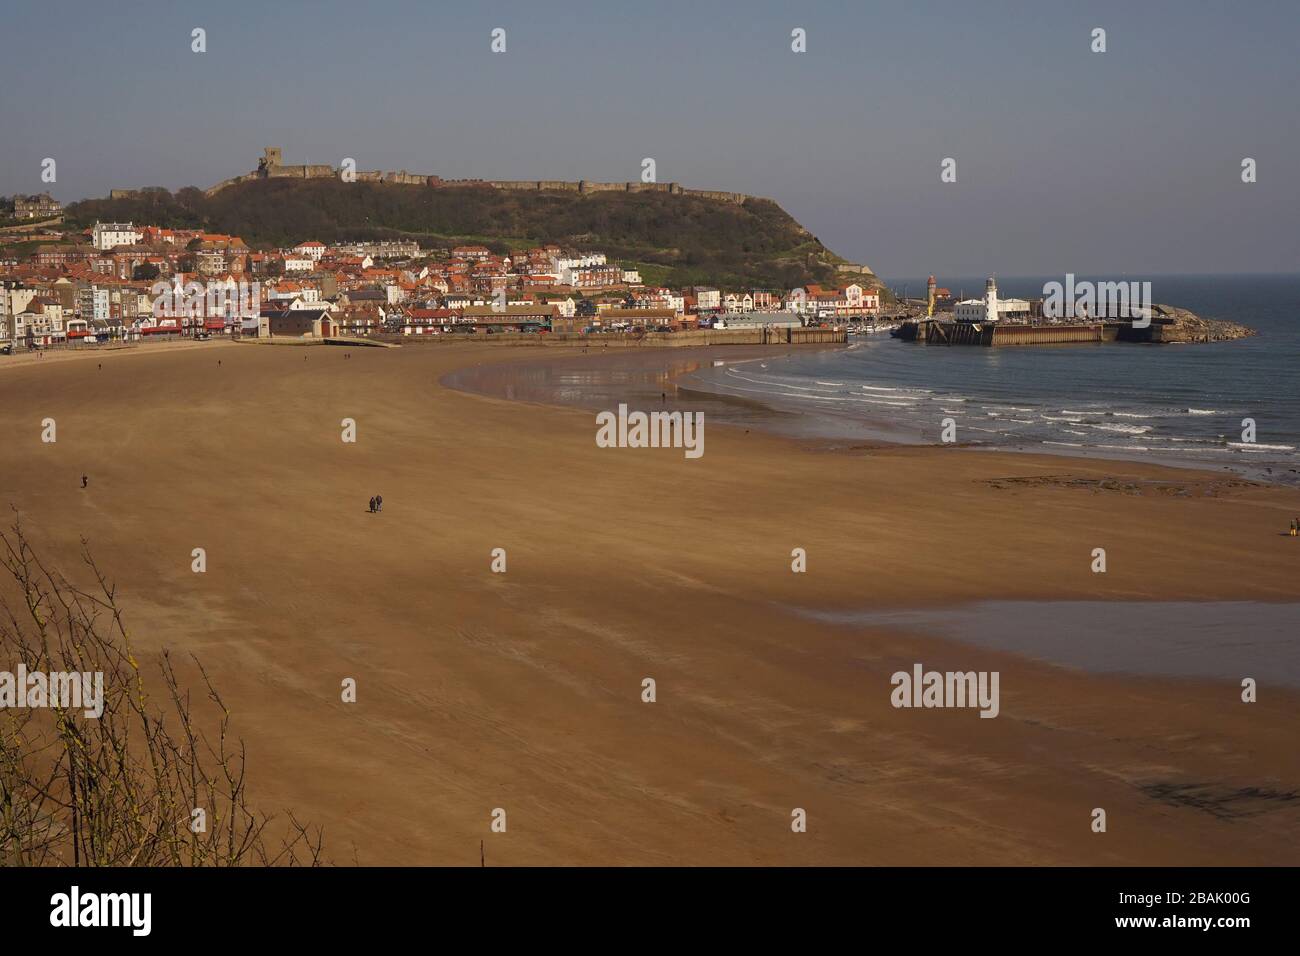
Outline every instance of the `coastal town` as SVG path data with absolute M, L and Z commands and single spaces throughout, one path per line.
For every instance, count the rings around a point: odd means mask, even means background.
M 128 222 L 97 222 L 80 232 L 51 226 L 27 232 L 35 246 L 23 256 L 0 257 L 0 346 L 9 352 L 74 345 L 176 338 L 403 336 L 676 332 L 701 329 L 866 325 L 881 313 L 880 291 L 859 283 L 830 288 L 814 284 L 788 290 L 696 286 L 671 288 L 645 283 L 636 267 L 620 264 L 599 251 L 566 249 L 556 244 L 514 249 L 501 242 L 423 248 L 416 241 L 389 239 L 328 244 L 308 238 L 288 248 L 254 249 L 238 236 Z M 39 197 L 15 197 L 15 218 L 58 217 L 59 209 Z

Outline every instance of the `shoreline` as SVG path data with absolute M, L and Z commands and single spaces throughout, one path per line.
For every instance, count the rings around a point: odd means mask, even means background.
M 31 367 L 43 367 L 47 364 L 96 359 L 101 362 L 106 356 L 120 357 L 128 355 L 145 355 L 172 352 L 183 352 L 201 348 L 231 346 L 239 343 L 225 339 L 213 339 L 206 341 L 187 340 L 167 342 L 143 342 L 136 344 L 107 345 L 88 347 L 43 349 L 37 352 L 25 351 L 16 355 L 0 356 L 0 372 L 10 369 L 19 369 Z
M 855 419 L 829 415 L 818 418 L 815 414 L 770 401 L 680 384 L 680 380 L 711 364 L 740 365 L 789 359 L 805 353 L 780 346 L 738 346 L 731 350 L 714 347 L 689 348 L 666 353 L 658 349 L 639 352 L 624 349 L 589 354 L 585 361 L 615 366 L 605 370 L 610 380 L 633 370 L 643 372 L 662 366 L 664 384 L 671 386 L 673 395 L 687 395 L 722 413 L 717 423 L 724 427 L 761 427 L 781 436 L 821 443 L 874 442 L 890 446 L 923 447 L 1058 458 L 1065 462 L 1083 460 L 1189 471 L 1223 480 L 1225 471 L 1241 479 L 1280 488 L 1295 488 L 1297 483 L 1278 473 L 1266 473 L 1264 464 L 1234 463 L 1219 464 L 1187 457 L 1122 454 L 1120 449 L 1088 447 L 1070 448 L 1045 448 L 1018 443 L 959 442 L 949 446 L 927 441 L 921 436 L 882 417 Z M 439 384 L 473 394 L 554 407 L 580 407 L 597 411 L 610 407 L 596 398 L 578 395 L 574 388 L 564 389 L 572 397 L 556 401 L 555 388 L 549 396 L 545 387 L 521 388 L 519 378 L 569 363 L 573 354 L 527 355 L 523 360 L 491 363 L 481 375 L 464 368 L 445 375 Z M 632 394 L 650 409 L 658 396 L 644 388 Z M 752 414 L 737 417 L 726 412 L 731 407 L 747 408 Z M 817 346 L 821 351 L 848 351 L 853 343 L 846 346 Z M 511 396 L 524 391 L 530 396 L 524 399 Z M 761 348 L 765 354 L 751 354 Z

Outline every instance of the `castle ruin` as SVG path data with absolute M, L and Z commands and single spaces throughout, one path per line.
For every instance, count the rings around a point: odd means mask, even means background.
M 684 188 L 678 183 L 563 181 L 542 180 L 532 181 L 507 181 L 464 179 L 445 180 L 435 175 L 415 174 L 402 170 L 397 172 L 355 171 L 355 181 L 425 186 L 432 188 L 480 187 L 510 190 L 575 192 L 581 194 L 591 194 L 603 192 L 662 192 L 675 195 L 694 196 L 718 201 L 741 204 L 750 197 L 742 193 Z M 342 170 L 328 165 L 284 165 L 280 147 L 266 147 L 256 170 L 218 183 L 205 191 L 205 196 L 211 196 L 228 187 L 239 183 L 268 178 L 323 179 L 342 175 Z

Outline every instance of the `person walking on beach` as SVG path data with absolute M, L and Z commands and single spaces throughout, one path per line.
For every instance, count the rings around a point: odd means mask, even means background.
M 369 509 L 370 513 L 375 513 L 376 509 L 376 499 L 373 495 L 369 500 Z
M 382 512 L 382 504 L 383 500 L 381 495 L 376 497 L 376 506 L 378 511 Z
M 88 476 L 84 474 L 81 479 L 82 483 L 81 486 L 83 489 L 88 487 Z

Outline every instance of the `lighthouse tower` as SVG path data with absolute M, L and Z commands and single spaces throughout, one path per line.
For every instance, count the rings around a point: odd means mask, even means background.
M 936 277 L 930 274 L 927 284 L 927 317 L 933 316 L 935 310 L 937 293 L 937 288 Z
M 986 280 L 986 290 L 984 298 L 984 321 L 989 322 L 997 322 L 999 318 L 998 305 L 998 294 L 995 278 L 991 277 Z

